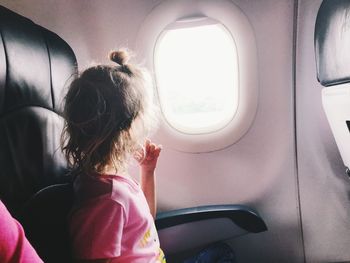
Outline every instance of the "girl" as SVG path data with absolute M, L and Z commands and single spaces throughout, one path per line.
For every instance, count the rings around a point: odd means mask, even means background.
M 70 215 L 70 232 L 75 259 L 79 262 L 166 262 L 160 247 L 154 221 L 156 211 L 155 194 L 155 170 L 160 152 L 162 147 L 146 140 L 143 147 L 139 146 L 144 140 L 149 128 L 152 111 L 150 88 L 144 71 L 136 66 L 128 64 L 128 55 L 126 51 L 115 51 L 110 53 L 109 59 L 117 64 L 112 66 L 102 65 L 91 67 L 82 72 L 71 84 L 65 99 L 64 116 L 66 121 L 62 136 L 62 145 L 64 153 L 74 172 L 75 203 Z M 132 154 L 140 164 L 141 186 L 129 177 L 127 173 L 129 158 Z

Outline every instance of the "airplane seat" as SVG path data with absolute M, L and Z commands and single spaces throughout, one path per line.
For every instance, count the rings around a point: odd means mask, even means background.
M 322 90 L 322 103 L 335 140 L 348 174 L 350 175 L 350 118 L 350 53 L 349 49 L 350 45 L 350 1 L 338 0 L 324 0 L 321 5 L 318 12 L 315 27 L 314 41 L 317 72 L 317 78 L 321 85 L 326 86 Z
M 42 248 L 37 246 L 39 237 L 45 239 L 45 234 L 59 232 L 58 215 L 66 208 L 58 206 L 59 202 L 64 206 L 70 197 L 68 189 L 63 188 L 51 187 L 37 194 L 40 198 L 29 199 L 41 189 L 54 184 L 69 182 L 69 177 L 65 175 L 67 171 L 67 165 L 64 157 L 60 150 L 60 136 L 63 125 L 63 119 L 61 115 L 61 101 L 64 95 L 66 83 L 77 70 L 75 55 L 67 43 L 54 33 L 11 11 L 4 7 L 0 6 L 0 147 L 0 197 L 13 216 L 17 217 L 23 225 L 28 238 L 43 259 Z M 46 243 L 45 248 L 49 250 L 58 244 L 56 240 L 58 236 L 51 236 L 51 241 Z M 38 224 L 40 218 L 47 220 L 51 220 L 42 225 Z M 60 246 L 55 249 L 60 250 Z

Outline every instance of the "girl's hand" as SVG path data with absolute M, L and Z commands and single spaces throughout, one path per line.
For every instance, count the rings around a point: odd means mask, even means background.
M 161 145 L 157 145 L 153 143 L 149 140 L 147 139 L 145 142 L 144 147 L 134 153 L 134 158 L 137 160 L 140 165 L 142 170 L 146 172 L 154 172 L 154 171 L 156 167 L 158 158 L 160 154 L 162 147 Z

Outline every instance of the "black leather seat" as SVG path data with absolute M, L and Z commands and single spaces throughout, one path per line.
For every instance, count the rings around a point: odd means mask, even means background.
M 7 9 L 0 6 L 0 156 L 0 197 L 12 214 L 22 222 L 28 238 L 33 244 L 45 262 L 68 262 L 53 260 L 56 256 L 52 249 L 59 251 L 68 247 L 60 247 L 56 234 L 63 233 L 63 221 L 72 201 L 72 194 L 70 185 L 65 185 L 50 187 L 40 192 L 31 199 L 34 194 L 45 187 L 59 183 L 69 182 L 69 177 L 65 175 L 67 170 L 67 164 L 60 150 L 60 135 L 64 121 L 61 116 L 61 105 L 67 84 L 71 76 L 75 73 L 77 68 L 75 55 L 67 43 L 54 33 L 34 23 L 30 20 Z M 48 235 L 52 235 L 48 242 Z M 66 238 L 62 234 L 60 238 Z

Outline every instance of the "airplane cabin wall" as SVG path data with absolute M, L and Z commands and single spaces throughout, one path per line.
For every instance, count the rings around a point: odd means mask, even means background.
M 348 247 L 350 243 L 349 212 L 349 187 L 341 160 L 321 105 L 321 88 L 316 79 L 313 39 L 313 33 L 316 16 L 321 0 L 298 0 L 296 87 L 298 160 L 295 153 L 293 59 L 293 26 L 296 18 L 294 11 L 296 0 L 266 0 L 262 1 L 232 0 L 248 18 L 255 33 L 257 48 L 259 80 L 259 102 L 256 116 L 251 128 L 241 140 L 225 149 L 213 152 L 197 154 L 183 153 L 166 147 L 166 141 L 161 142 L 164 146 L 158 170 L 158 203 L 161 211 L 200 205 L 219 204 L 246 204 L 257 210 L 264 219 L 269 229 L 266 233 L 248 235 L 229 241 L 236 251 L 239 262 L 304 262 L 304 257 L 300 222 L 298 193 L 300 189 L 302 220 L 307 262 L 320 262 L 348 260 L 350 256 Z M 28 0 L 1 0 L 1 4 L 27 17 L 58 34 L 68 42 L 76 53 L 80 69 L 89 65 L 91 61 L 107 62 L 106 55 L 110 49 L 126 46 L 133 49 L 137 46 L 135 42 L 142 24 L 153 8 L 165 1 L 157 0 L 107 0 L 103 1 L 87 0 Z M 156 133 L 153 140 L 158 141 Z M 298 173 L 296 167 L 298 161 Z

